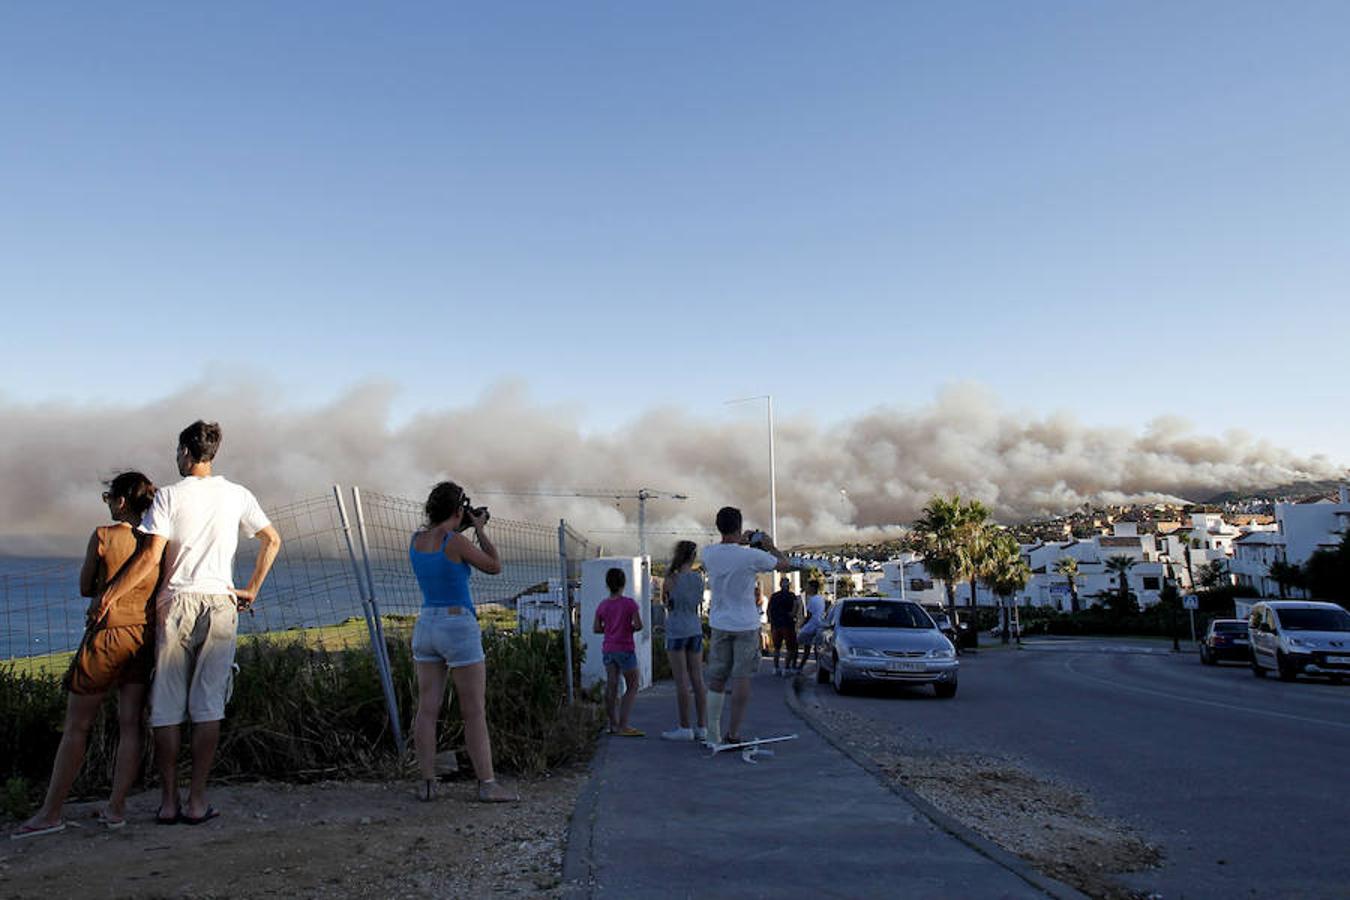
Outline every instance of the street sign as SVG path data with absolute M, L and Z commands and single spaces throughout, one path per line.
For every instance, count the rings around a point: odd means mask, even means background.
M 1199 600 L 1198 596 L 1193 595 L 1183 596 L 1183 608 L 1191 610 L 1197 610 L 1199 606 Z

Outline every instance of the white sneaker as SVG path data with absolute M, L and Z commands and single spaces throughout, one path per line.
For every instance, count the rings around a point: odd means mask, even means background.
M 692 729 L 687 727 L 678 727 L 673 730 L 662 732 L 661 737 L 666 740 L 677 741 L 689 741 L 694 739 L 694 733 Z
M 700 742 L 707 742 L 707 729 L 704 727 L 695 727 L 693 730 L 693 740 Z

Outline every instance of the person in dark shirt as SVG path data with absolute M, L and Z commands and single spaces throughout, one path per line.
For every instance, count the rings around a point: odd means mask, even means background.
M 779 653 L 785 641 L 787 645 L 787 672 L 791 674 L 797 654 L 796 619 L 798 599 L 791 589 L 791 580 L 785 576 L 780 582 L 780 589 L 770 596 L 767 613 L 773 648 L 774 671 L 776 676 L 781 676 L 784 670 L 780 668 Z

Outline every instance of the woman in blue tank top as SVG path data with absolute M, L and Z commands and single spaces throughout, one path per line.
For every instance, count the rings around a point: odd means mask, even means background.
M 421 776 L 420 799 L 430 800 L 434 797 L 436 742 L 436 728 L 446 693 L 447 677 L 453 678 L 464 721 L 466 747 L 478 780 L 478 798 L 485 802 L 515 801 L 518 797 L 495 781 L 484 704 L 486 676 L 480 630 L 468 585 L 471 567 L 491 576 L 501 572 L 500 556 L 485 532 L 486 516 L 477 516 L 467 504 L 463 489 L 452 482 L 442 482 L 433 488 L 425 504 L 428 527 L 413 534 L 409 550 L 410 562 L 423 596 L 423 605 L 411 640 L 419 694 L 414 730 L 415 747 Z M 461 530 L 472 526 L 478 543 L 469 540 Z

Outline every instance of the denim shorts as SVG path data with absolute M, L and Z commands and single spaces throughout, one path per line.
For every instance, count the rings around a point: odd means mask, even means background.
M 605 667 L 617 666 L 620 671 L 630 671 L 638 668 L 638 661 L 635 651 L 611 651 L 602 653 L 602 660 Z
M 442 663 L 451 668 L 471 665 L 484 661 L 480 627 L 475 613 L 463 607 L 422 607 L 412 638 L 413 659 L 420 663 Z
M 694 636 L 684 637 L 666 637 L 666 649 L 669 651 L 686 651 L 694 653 L 701 653 L 703 645 L 703 635 L 699 634 Z

